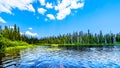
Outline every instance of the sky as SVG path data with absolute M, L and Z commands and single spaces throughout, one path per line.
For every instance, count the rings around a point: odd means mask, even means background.
M 82 31 L 85 32 L 89 29 L 91 33 L 99 33 L 99 32 L 101 29 L 104 34 L 112 32 L 115 33 L 116 33 L 120 32 L 120 0 L 0 0 L 0 25 L 3 26 L 7 25 L 8 26 L 11 28 L 13 28 L 14 23 L 15 24 L 20 27 L 21 34 L 26 34 L 26 35 L 38 37 L 38 38 L 52 36 L 57 36 L 57 35 L 70 33 Z

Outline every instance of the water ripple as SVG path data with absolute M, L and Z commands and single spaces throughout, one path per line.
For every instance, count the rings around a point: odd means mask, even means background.
M 98 48 L 90 48 L 90 50 L 89 51 L 85 51 L 71 50 L 63 50 L 59 49 L 55 50 L 56 49 L 52 50 L 48 49 L 50 48 L 44 47 L 46 48 L 40 47 L 33 49 L 29 49 L 23 50 L 20 52 L 21 60 L 18 61 L 21 61 L 20 65 L 16 67 L 19 68 L 120 68 L 120 49 L 116 48 L 112 48 L 110 51 L 108 48 L 104 48 L 101 50 L 96 49 Z

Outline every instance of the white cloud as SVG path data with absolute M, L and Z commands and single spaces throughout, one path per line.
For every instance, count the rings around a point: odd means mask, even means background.
M 26 30 L 25 35 L 28 35 L 34 37 L 38 36 L 38 34 L 37 33 L 33 33 L 29 31 L 27 31 Z
M 6 23 L 6 21 L 2 18 L 0 16 L 0 23 Z
M 72 9 L 76 9 L 81 8 L 84 6 L 84 2 L 80 3 L 78 3 L 75 1 L 74 0 L 71 4 L 70 8 Z
M 70 14 L 72 9 L 76 9 L 81 8 L 84 6 L 84 1 L 82 0 L 80 1 L 82 2 L 78 2 L 81 0 L 62 0 L 61 4 L 60 1 L 56 7 L 55 5 L 55 10 L 60 12 L 58 12 L 56 17 L 58 20 L 64 20 L 62 19 L 66 18 L 66 16 Z
M 55 20 L 55 18 L 53 14 L 47 14 L 47 17 L 52 20 Z
M 28 11 L 35 12 L 35 10 L 32 5 L 32 3 L 35 1 L 33 0 L 0 0 L 0 13 L 3 12 L 7 13 L 12 14 L 12 9 L 15 9 L 16 8 L 20 10 L 24 10 Z
M 14 29 L 14 26 L 9 26 L 10 29 Z
M 53 8 L 52 3 L 47 3 L 46 6 L 46 8 L 51 8 L 52 9 Z
M 7 8 L 3 5 L 0 3 L 0 13 L 3 12 L 9 13 L 12 14 L 11 9 Z M 3 0 L 1 0 L 1 1 L 2 1 Z
M 48 0 L 37 0 L 39 1 L 33 0 L 0 0 L 0 13 L 5 12 L 6 13 L 13 14 L 12 11 L 12 9 L 16 9 L 16 8 L 20 10 L 30 11 L 31 12 L 35 12 L 35 10 L 32 4 L 36 1 L 36 2 L 40 2 L 41 6 L 42 4 L 41 8 L 39 8 L 37 9 L 38 13 L 44 15 L 44 14 L 50 19 L 53 20 L 58 19 L 56 20 L 61 20 L 65 19 L 68 15 L 70 15 L 73 9 L 78 9 L 83 7 L 84 5 L 84 0 L 57 0 L 57 5 L 51 2 L 52 3 L 48 2 L 46 1 Z M 54 14 L 51 12 L 49 14 L 45 14 L 48 10 L 49 12 L 49 9 L 51 9 L 57 12 Z M 4 21 L 4 23 L 6 23 L 5 20 L 3 20 L 2 19 L 1 17 L 1 22 L 2 21 Z M 36 18 L 39 19 L 39 17 Z
M 59 20 L 61 20 L 65 18 L 65 17 L 71 13 L 71 12 L 70 8 L 66 8 L 64 9 L 59 11 L 56 18 Z
M 20 32 L 20 35 L 24 35 L 24 33 Z
M 45 4 L 45 0 L 39 0 L 40 3 L 43 7 Z
M 58 19 L 56 20 L 61 20 L 65 19 L 68 15 L 70 15 L 73 9 L 78 9 L 83 7 L 84 5 L 84 0 L 57 0 L 57 5 L 53 4 L 54 3 L 45 2 L 45 0 L 40 0 L 41 5 L 42 5 L 48 9 L 50 9 L 54 8 L 55 12 L 56 11 L 58 12 L 55 14 L 49 13 L 51 14 L 47 14 L 47 17 L 52 20 Z M 42 12 L 42 11 L 40 12 L 43 14 L 46 12 L 45 10 L 43 13 Z
M 38 12 L 43 15 L 44 15 L 44 14 L 47 10 L 43 8 L 38 8 Z
M 27 29 L 31 30 L 34 28 L 30 27 Z

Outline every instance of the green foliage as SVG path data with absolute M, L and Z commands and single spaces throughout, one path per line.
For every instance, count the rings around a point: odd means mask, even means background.
M 10 40 L 15 41 L 22 41 L 26 42 L 30 44 L 38 43 L 39 42 L 38 38 L 26 36 L 25 34 L 21 35 L 20 32 L 20 28 L 16 26 L 16 25 L 15 23 L 14 28 L 11 28 L 7 26 L 3 27 L 5 28 L 3 30 L 1 26 L 0 27 L 0 34 L 4 37 Z M 11 44 L 12 44 L 12 43 L 11 42 Z
M 23 35 L 20 34 L 20 30 L 19 27 L 15 26 L 17 25 L 15 23 L 14 28 L 11 28 L 7 26 L 3 27 L 5 28 L 3 30 L 1 25 L 0 28 L 0 54 L 3 53 L 4 53 L 5 49 L 9 47 L 9 48 L 11 47 L 15 48 L 13 47 L 18 48 L 20 49 L 21 48 L 25 48 L 31 46 L 27 43 L 34 44 L 39 42 L 39 40 L 38 39 L 33 37 L 29 37 L 23 34 Z
M 120 33 L 117 33 L 116 36 L 116 41 L 119 42 L 120 42 Z
M 2 29 L 1 25 L 0 28 L 0 54 L 3 53 L 4 53 L 5 48 L 8 47 L 22 46 L 25 46 L 23 45 L 27 46 L 28 44 L 28 42 L 27 44 L 25 40 L 23 43 L 22 39 L 23 41 L 23 38 L 27 37 L 28 38 L 27 36 L 22 37 L 24 36 L 20 35 L 20 31 L 19 26 L 18 28 L 15 24 L 14 27 L 15 28 L 8 28 L 6 25 L 4 29 Z
M 6 38 L 1 35 L 0 36 L 0 47 L 1 49 L 7 47 L 20 46 L 24 45 L 28 45 L 28 43 L 21 41 L 12 41 Z
M 12 56 L 19 56 L 19 54 L 20 50 L 28 48 L 34 48 L 34 46 L 30 45 L 25 46 L 27 45 L 21 45 L 23 46 L 19 46 L 9 47 L 5 48 L 5 52 L 6 56 L 9 56 L 7 57 Z M 22 43 L 24 44 L 23 41 Z
M 4 53 L 5 49 L 8 47 L 17 47 L 22 46 L 20 47 L 25 46 L 27 46 L 25 47 L 29 46 L 29 44 L 25 42 L 21 41 L 12 41 L 6 38 L 2 37 L 1 39 L 0 37 L 0 54 L 3 53 Z
M 17 28 L 15 24 L 14 27 L 15 28 L 11 28 L 7 26 L 6 25 L 4 29 L 1 29 L 0 27 L 0 34 L 4 36 L 2 37 L 4 37 L 11 40 L 16 41 L 20 41 L 20 31 L 18 26 Z
M 0 53 L 2 53 L 4 51 L 5 47 L 10 47 L 23 46 L 25 45 L 26 46 L 30 44 L 52 44 L 52 46 L 59 46 L 60 44 L 65 46 L 72 45 L 70 46 L 74 45 L 73 46 L 77 45 L 82 46 L 95 46 L 112 45 L 116 43 L 114 42 L 120 42 L 120 33 L 115 34 L 111 33 L 103 35 L 102 31 L 100 31 L 97 35 L 96 33 L 94 34 L 91 33 L 89 29 L 87 33 L 83 33 L 83 31 L 77 32 L 73 32 L 72 34 L 70 33 L 62 35 L 57 36 L 45 37 L 40 39 L 33 37 L 27 36 L 24 34 L 21 35 L 20 32 L 20 28 L 16 26 L 16 25 L 15 23 L 14 28 L 11 28 L 7 26 L 3 27 L 5 28 L 3 30 L 1 26 L 0 27 Z
M 96 34 L 92 34 L 89 29 L 87 33 L 83 33 L 83 31 L 77 32 L 71 33 L 73 34 L 68 34 L 64 35 L 54 36 L 42 38 L 40 39 L 39 43 L 46 44 L 66 44 L 64 45 L 68 44 L 73 45 L 71 44 L 76 45 L 81 45 L 79 46 L 83 45 L 87 45 L 88 47 L 88 45 L 92 46 L 93 44 L 93 46 L 97 45 L 98 46 L 109 45 L 113 45 L 116 41 L 117 38 L 120 42 L 120 34 L 118 34 L 116 38 L 115 34 L 111 33 L 103 35 L 101 30 L 99 34 L 94 33 Z
M 116 42 L 116 44 L 120 44 L 120 42 Z
M 9 44 L 9 40 L 5 38 L 0 34 L 0 54 L 4 52 L 6 46 L 7 47 Z

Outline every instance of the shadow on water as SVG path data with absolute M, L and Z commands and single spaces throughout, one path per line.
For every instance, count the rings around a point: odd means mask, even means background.
M 120 68 L 120 47 L 118 46 L 101 47 L 77 47 L 79 46 L 75 47 L 76 46 L 69 47 L 71 46 L 67 47 L 57 47 L 43 46 L 39 46 L 35 48 L 30 48 L 18 51 L 16 51 L 10 56 L 10 54 L 5 54 L 6 57 L 2 58 L 2 63 L 3 65 L 8 67 L 11 68 Z M 8 61 L 8 57 L 11 57 L 9 60 Z M 14 64 L 12 65 L 10 67 L 10 64 Z M 15 53 L 16 52 L 18 53 Z
M 3 68 L 2 63 L 2 58 L 4 55 L 5 54 L 0 54 L 0 68 Z
M 74 46 L 76 45 L 70 46 L 71 45 L 65 46 L 62 45 L 58 47 L 61 48 L 62 48 L 66 50 L 73 50 L 82 51 L 86 51 L 86 52 L 95 50 L 98 51 L 105 51 L 109 52 L 114 50 L 120 48 L 120 46 L 111 46 L 113 45 L 105 46 L 97 46 L 99 45 L 95 46 L 84 46 L 86 45 L 80 46 Z
M 20 50 L 11 48 L 11 49 L 5 51 L 4 54 L 0 54 L 0 68 L 15 68 L 17 64 L 18 60 L 20 60 L 20 53 L 19 55 Z

